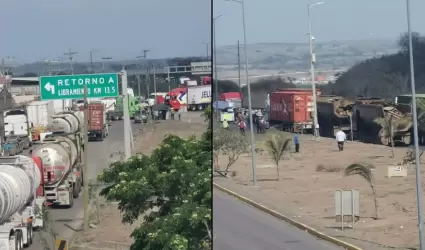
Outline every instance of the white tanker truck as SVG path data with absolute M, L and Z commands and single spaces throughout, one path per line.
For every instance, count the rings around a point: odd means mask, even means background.
M 74 198 L 78 197 L 83 184 L 82 167 L 82 158 L 83 143 L 81 131 L 82 117 L 80 110 L 75 112 L 66 112 L 53 116 L 52 123 L 47 126 L 51 134 L 47 135 L 42 143 L 32 151 L 32 156 L 41 158 L 44 170 L 44 189 L 46 201 L 56 206 L 65 206 L 69 208 L 73 206 L 74 202 Z
M 43 227 L 43 222 L 42 207 L 45 201 L 42 189 L 43 182 L 42 177 L 43 169 L 41 165 L 36 164 L 36 159 L 21 155 L 9 157 L 0 157 L 0 250 L 22 250 L 24 246 L 32 245 L 34 232 L 33 229 Z

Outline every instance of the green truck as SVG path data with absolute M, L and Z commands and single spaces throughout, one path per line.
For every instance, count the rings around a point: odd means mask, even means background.
M 120 96 L 116 98 L 115 109 L 113 112 L 108 114 L 110 120 L 122 120 L 123 118 L 123 96 Z M 139 102 L 136 98 L 132 96 L 128 96 L 128 101 L 129 113 L 130 119 L 133 119 L 135 115 L 140 109 Z

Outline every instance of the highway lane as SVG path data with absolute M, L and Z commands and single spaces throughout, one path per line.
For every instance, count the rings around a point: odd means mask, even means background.
M 232 197 L 214 188 L 213 193 L 213 231 L 214 235 L 213 246 L 213 250 L 342 250 L 343 248 L 338 247 L 323 241 L 319 240 L 311 235 L 267 214 Z
M 88 149 L 88 175 L 89 179 L 95 179 L 98 173 L 109 166 L 110 160 L 110 155 L 119 151 L 124 151 L 124 142 L 123 121 L 114 121 L 113 124 L 109 129 L 109 136 L 102 142 L 89 142 Z M 49 216 L 53 221 L 53 230 L 58 233 L 58 237 L 68 238 L 74 233 L 68 226 L 75 228 L 82 224 L 83 216 L 83 192 L 81 192 L 79 198 L 74 201 L 74 206 L 69 209 L 49 209 Z M 40 231 L 35 236 L 34 244 L 26 249 L 33 250 L 44 250 L 44 246 L 41 242 Z M 135 135 L 141 124 L 135 124 L 131 121 L 133 133 Z M 48 233 L 43 232 L 44 238 L 50 238 Z M 55 244 L 50 240 L 49 245 Z

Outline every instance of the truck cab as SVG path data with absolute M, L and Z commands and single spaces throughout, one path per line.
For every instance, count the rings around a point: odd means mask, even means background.
M 31 146 L 32 142 L 31 126 L 29 122 L 27 113 L 25 109 L 12 109 L 3 111 L 4 133 L 4 135 L 6 138 L 10 136 L 15 136 L 19 137 L 19 140 L 22 144 L 22 146 L 25 150 Z

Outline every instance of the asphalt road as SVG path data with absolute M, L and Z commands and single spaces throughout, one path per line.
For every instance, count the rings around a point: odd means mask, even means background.
M 257 209 L 238 200 L 214 188 L 213 193 L 213 231 L 214 235 L 213 246 L 213 250 L 342 250 L 343 248 L 338 247 L 318 239 L 305 232 L 298 229 Z
M 120 151 L 124 152 L 124 142 L 123 121 L 114 121 L 111 127 L 109 127 L 109 136 L 102 142 L 89 142 L 88 149 L 88 175 L 89 179 L 95 179 L 98 173 L 109 165 L 111 154 Z M 75 232 L 68 227 L 78 228 L 83 220 L 83 192 L 81 192 L 79 198 L 74 201 L 74 206 L 69 209 L 49 209 L 49 216 L 53 221 L 53 230 L 58 233 L 58 237 L 68 238 Z M 41 242 L 40 231 L 35 236 L 34 244 L 26 249 L 33 250 L 44 250 L 44 246 Z M 139 124 L 134 124 L 131 120 L 133 134 L 135 134 L 141 125 Z M 54 245 L 53 241 L 49 241 L 49 245 Z

